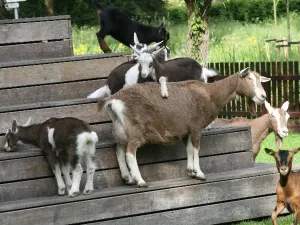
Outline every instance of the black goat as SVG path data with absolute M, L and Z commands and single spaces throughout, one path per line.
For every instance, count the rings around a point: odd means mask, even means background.
M 148 45 L 153 42 L 157 42 L 164 41 L 165 45 L 169 37 L 169 33 L 166 29 L 164 24 L 162 24 L 158 27 L 144 25 L 132 20 L 124 13 L 118 8 L 113 6 L 102 7 L 97 0 L 91 0 L 92 4 L 94 5 L 97 10 L 98 15 L 100 20 L 100 31 L 96 33 L 100 48 L 102 49 L 104 53 L 108 53 L 112 51 L 107 45 L 104 40 L 105 36 L 109 35 L 120 42 L 127 46 L 134 45 L 134 41 L 133 37 L 135 31 L 138 36 L 140 41 L 140 42 Z

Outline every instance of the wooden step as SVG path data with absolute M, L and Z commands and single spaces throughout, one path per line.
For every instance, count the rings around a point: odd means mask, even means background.
M 52 173 L 49 168 L 47 163 L 36 148 L 31 150 L 30 148 L 19 152 L 5 153 L 0 154 L 0 202 L 9 201 L 41 196 L 51 196 L 56 195 L 56 183 Z M 249 140 L 250 130 L 245 127 L 244 128 L 220 129 L 214 129 L 204 132 L 201 141 L 200 162 L 201 168 L 205 174 L 215 173 L 253 167 L 253 159 L 251 148 L 251 143 Z M 185 147 L 181 141 L 174 145 L 148 145 L 141 148 L 137 154 L 137 159 L 144 179 L 148 181 L 155 181 L 173 179 L 183 177 L 187 177 L 186 166 L 186 152 Z M 95 177 L 95 184 L 96 188 L 122 186 L 123 182 L 120 175 L 115 153 L 115 147 L 110 148 L 98 148 L 96 152 L 96 159 L 98 163 L 98 168 Z M 85 174 L 83 179 L 85 181 Z
M 149 187 L 144 189 L 128 186 L 98 189 L 93 194 L 87 196 L 81 195 L 74 198 L 69 198 L 66 196 L 43 197 L 3 203 L 0 206 L 0 224 L 40 224 L 42 220 L 44 224 L 81 224 L 85 222 L 95 222 L 94 224 L 203 224 L 215 224 L 267 216 L 269 216 L 274 208 L 275 204 L 275 186 L 279 178 L 274 164 L 267 165 L 256 165 L 254 168 L 208 175 L 206 181 L 201 181 L 185 178 L 163 181 L 149 183 Z

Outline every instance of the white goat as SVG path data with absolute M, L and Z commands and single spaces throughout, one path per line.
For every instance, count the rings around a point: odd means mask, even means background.
M 6 140 L 4 148 L 7 151 L 14 151 L 23 143 L 33 144 L 34 145 L 41 148 L 42 152 L 49 164 L 55 176 L 57 183 L 59 195 L 64 195 L 67 186 L 69 197 L 75 197 L 79 192 L 79 187 L 83 170 L 81 164 L 84 159 L 86 161 L 87 169 L 87 179 L 83 194 L 90 194 L 94 189 L 93 181 L 96 165 L 93 158 L 95 153 L 95 144 L 98 140 L 97 134 L 91 130 L 89 124 L 81 120 L 69 117 L 66 118 L 51 118 L 43 123 L 30 125 L 29 126 L 30 120 L 23 126 L 18 126 L 16 120 L 13 119 L 12 126 L 6 134 Z M 60 173 L 63 173 L 65 179 L 66 185 L 65 184 Z M 72 170 L 72 180 L 70 176 L 70 167 Z
M 158 87 L 157 83 L 146 83 L 123 89 L 111 97 L 98 101 L 99 109 L 106 108 L 112 120 L 117 141 L 117 157 L 122 177 L 126 183 L 137 183 L 139 187 L 145 187 L 146 183 L 141 176 L 136 159 L 136 152 L 139 147 L 148 143 L 171 143 L 183 138 L 187 139 L 187 164 L 188 174 L 199 179 L 206 179 L 199 165 L 199 159 L 200 139 L 203 129 L 215 119 L 222 107 L 238 95 L 243 96 L 247 96 L 257 103 L 263 103 L 266 98 L 266 94 L 260 82 L 269 81 L 269 78 L 261 76 L 255 72 L 250 72 L 248 68 L 222 80 L 208 84 L 196 80 L 190 81 L 169 83 L 170 98 L 166 99 L 161 98 L 160 94 L 154 90 Z
M 257 156 L 260 150 L 260 145 L 263 140 L 268 136 L 270 132 L 274 131 L 276 143 L 278 147 L 282 148 L 282 138 L 288 136 L 288 132 L 287 123 L 290 116 L 287 112 L 289 104 L 288 100 L 283 104 L 281 108 L 274 108 L 265 100 L 265 106 L 268 112 L 269 113 L 254 119 L 248 119 L 241 117 L 236 117 L 232 119 L 223 119 L 219 118 L 214 121 L 214 126 L 225 126 L 223 125 L 230 126 L 247 126 L 251 127 L 252 145 L 254 161 Z

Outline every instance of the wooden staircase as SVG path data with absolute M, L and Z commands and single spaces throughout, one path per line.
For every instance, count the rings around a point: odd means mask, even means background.
M 96 155 L 98 166 L 95 176 L 95 192 L 86 196 L 82 194 L 74 198 L 57 195 L 56 181 L 39 149 L 29 145 L 23 146 L 16 152 L 8 152 L 0 151 L 0 225 L 29 224 L 105 224 L 109 225 L 138 224 L 168 224 L 217 224 L 254 218 L 269 216 L 275 205 L 275 185 L 278 179 L 274 165 L 253 165 L 250 130 L 246 127 L 216 128 L 205 131 L 201 139 L 200 162 L 201 168 L 208 179 L 204 181 L 188 178 L 186 168 L 186 151 L 181 141 L 171 146 L 148 145 L 138 151 L 137 158 L 143 178 L 148 182 L 149 187 L 144 189 L 124 185 L 120 175 L 115 154 L 115 141 L 112 134 L 111 122 L 106 112 L 99 112 L 95 100 L 86 99 L 87 95 L 103 85 L 110 71 L 118 65 L 128 60 L 124 53 L 88 56 L 74 56 L 6 62 L 0 63 L 0 146 L 3 146 L 5 133 L 14 118 L 22 125 L 31 116 L 33 123 L 43 122 L 51 117 L 60 117 L 71 116 L 84 120 L 89 123 L 99 136 Z M 86 178 L 84 173 L 81 184 Z

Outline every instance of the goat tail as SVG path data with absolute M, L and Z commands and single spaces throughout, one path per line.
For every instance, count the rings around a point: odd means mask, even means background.
M 219 73 L 216 69 L 210 68 L 202 67 L 202 76 L 207 77 L 205 78 L 217 76 L 219 75 Z
M 98 1 L 99 0 L 91 0 L 91 2 L 96 9 L 98 9 L 102 10 L 103 8 Z
M 98 89 L 86 97 L 89 98 L 102 98 L 106 96 L 110 96 L 111 94 L 111 92 L 108 86 L 109 85 L 106 85 Z
M 78 135 L 77 138 L 77 151 L 78 155 L 88 154 L 90 155 L 94 155 L 95 153 L 95 146 L 98 141 L 98 137 L 96 133 L 93 131 L 91 132 L 84 132 Z

